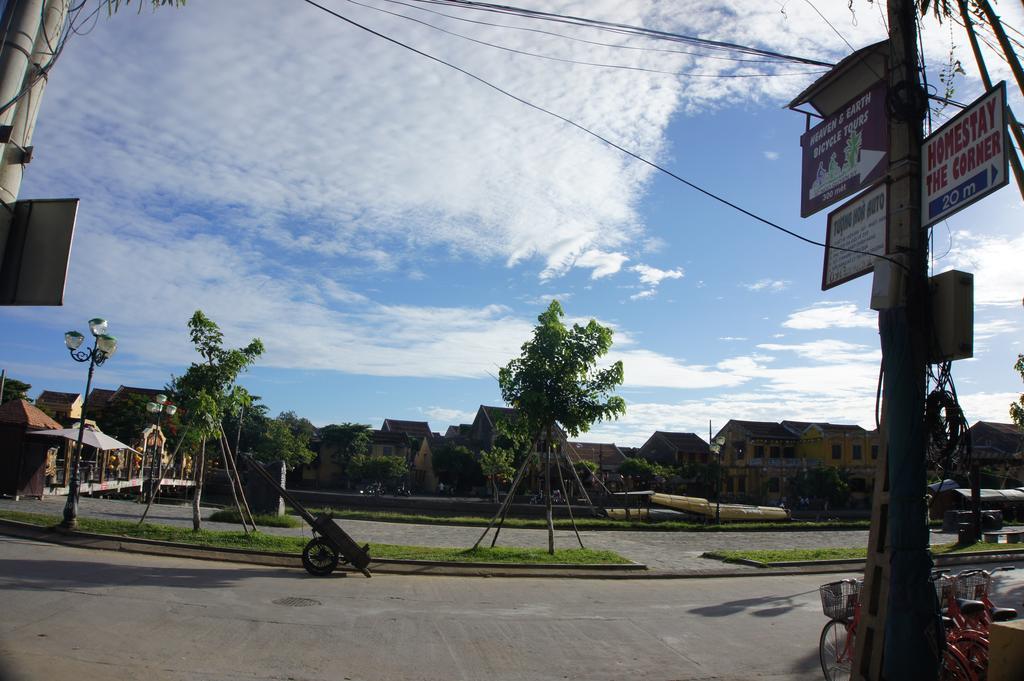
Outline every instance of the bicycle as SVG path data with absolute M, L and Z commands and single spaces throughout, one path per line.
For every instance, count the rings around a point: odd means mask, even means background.
M 861 607 L 860 594 L 863 584 L 862 580 L 847 579 L 822 585 L 819 589 L 823 612 L 829 620 L 823 628 L 819 640 L 819 659 L 826 681 L 850 681 L 856 642 L 856 632 L 860 622 Z M 979 677 L 972 668 L 971 660 L 955 645 L 947 645 L 942 654 L 939 677 L 939 681 L 979 681 Z

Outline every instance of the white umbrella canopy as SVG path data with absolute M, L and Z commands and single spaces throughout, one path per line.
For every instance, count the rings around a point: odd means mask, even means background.
M 112 437 L 95 430 L 86 428 L 83 435 L 83 445 L 89 446 L 101 450 L 106 450 L 127 449 L 139 453 L 135 449 L 123 443 Z M 33 431 L 28 434 L 40 436 L 55 436 L 64 438 L 72 441 L 77 442 L 79 434 L 79 428 L 66 428 L 60 429 Z

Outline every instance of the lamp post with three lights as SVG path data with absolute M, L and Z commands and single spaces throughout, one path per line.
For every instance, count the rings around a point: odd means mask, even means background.
M 74 361 L 89 363 L 84 401 L 81 411 L 78 437 L 73 456 L 68 497 L 63 513 L 62 527 L 74 530 L 77 526 L 80 485 L 80 465 L 86 419 L 86 410 L 92 378 L 96 367 L 101 365 L 116 352 L 117 342 L 115 337 L 107 334 L 107 321 L 100 318 L 89 319 L 89 328 L 94 340 L 93 348 L 79 350 L 85 339 L 84 335 L 76 331 L 68 331 L 65 335 L 65 343 Z
M 720 507 L 722 464 L 721 452 L 726 440 L 725 435 L 720 435 L 711 440 L 709 448 L 715 459 L 716 467 L 716 483 L 715 498 L 716 502 L 715 511 L 715 523 L 720 525 Z

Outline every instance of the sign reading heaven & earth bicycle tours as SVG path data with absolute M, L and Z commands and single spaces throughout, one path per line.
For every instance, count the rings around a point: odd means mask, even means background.
M 800 141 L 802 150 L 801 217 L 807 217 L 832 204 L 865 188 L 888 173 L 889 124 L 886 105 L 887 84 L 881 80 L 802 135 Z
M 971 104 L 923 141 L 921 157 L 922 197 L 922 224 L 927 226 L 947 217 L 1007 184 L 1008 174 L 1006 107 L 1006 82 L 1001 83 Z
M 883 183 L 848 202 L 828 215 L 822 282 L 822 290 L 826 290 L 873 271 L 876 256 L 885 255 L 888 249 L 888 185 Z

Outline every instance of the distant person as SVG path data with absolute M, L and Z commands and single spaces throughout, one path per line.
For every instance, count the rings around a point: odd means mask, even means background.
M 445 491 L 445 486 L 443 482 L 439 482 L 438 485 L 437 493 L 440 495 L 444 495 Z

